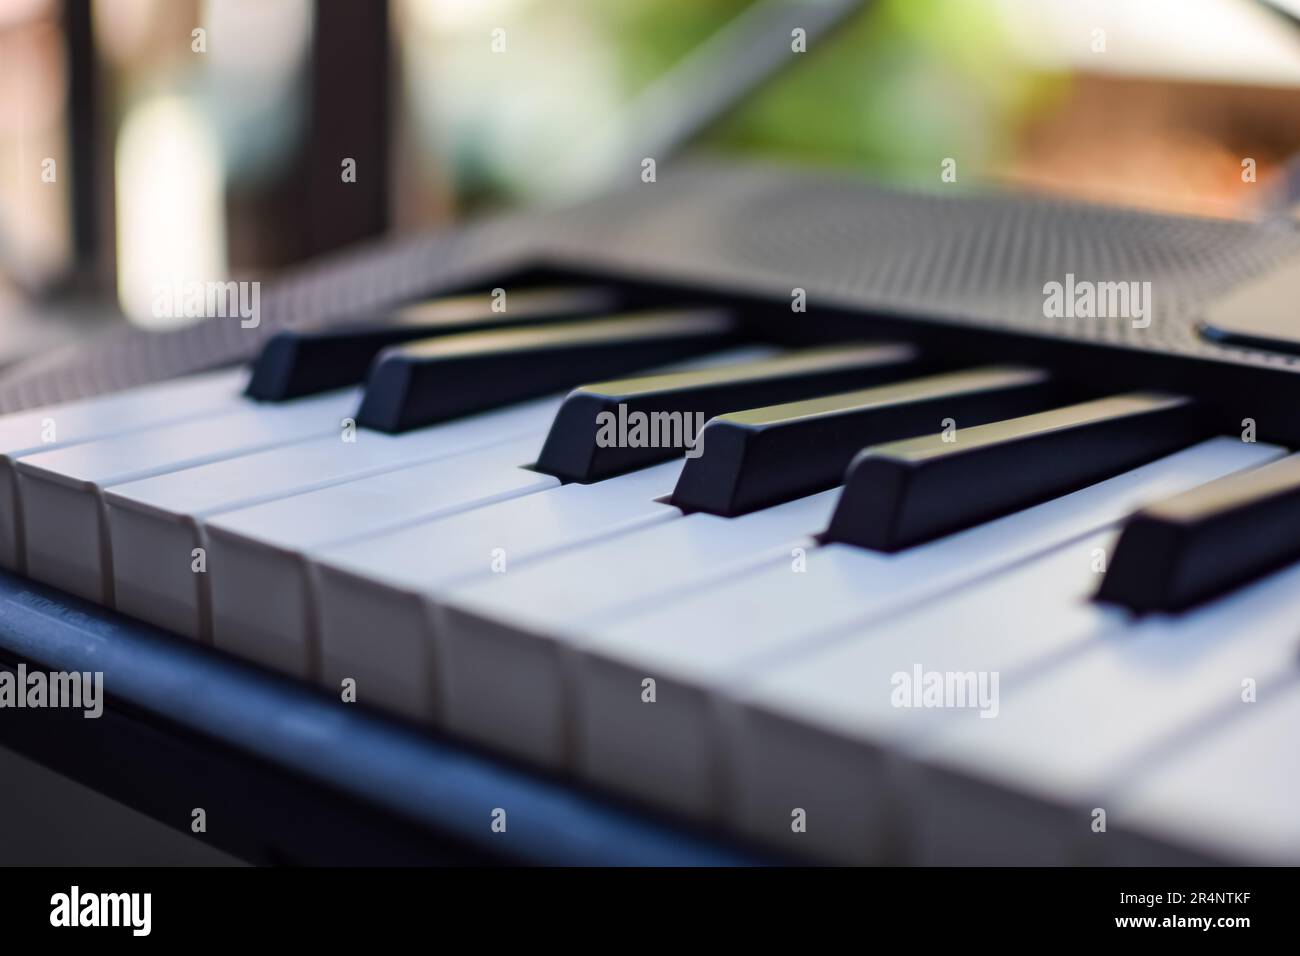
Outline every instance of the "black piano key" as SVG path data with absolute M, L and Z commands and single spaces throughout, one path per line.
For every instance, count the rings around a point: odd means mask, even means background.
M 452 336 L 387 348 L 376 360 L 369 375 L 357 421 L 361 427 L 396 433 L 573 387 L 585 380 L 640 370 L 718 348 L 733 340 L 735 324 L 725 312 L 718 310 L 675 310 L 632 314 L 601 320 L 551 325 L 541 328 L 508 329 Z
M 874 388 L 723 415 L 711 420 L 702 434 L 702 455 L 687 459 L 671 501 L 684 510 L 734 516 L 839 485 L 852 458 L 863 446 L 935 431 L 949 417 L 963 428 L 1038 410 L 1060 400 L 1059 392 L 1044 371 L 1018 367 L 991 367 L 931 376 Z
M 282 401 L 361 383 L 374 357 L 386 347 L 414 340 L 512 326 L 611 314 L 620 307 L 620 296 L 613 290 L 596 287 L 567 287 L 507 292 L 504 311 L 493 311 L 494 299 L 490 293 L 434 299 L 401 307 L 378 319 L 322 329 L 295 329 L 279 332 L 266 342 L 254 363 L 246 395 L 259 401 Z
M 535 469 L 568 481 L 591 482 L 681 455 L 707 419 L 724 412 L 773 404 L 896 380 L 916 369 L 917 350 L 905 345 L 845 345 L 799 351 L 767 359 L 708 369 L 624 379 L 584 385 L 569 395 L 556 416 Z M 607 440 L 612 429 L 618 438 L 640 421 L 642 433 L 637 442 Z
M 1300 456 L 1293 456 L 1255 469 L 1229 476 L 1150 505 L 1136 512 L 1126 523 L 1097 596 L 1099 600 L 1122 605 L 1139 612 L 1181 611 L 1300 558 Z
M 897 551 L 1084 487 L 1187 446 L 1207 434 L 1193 402 L 1180 396 L 1134 392 L 955 431 L 950 442 L 938 433 L 870 447 L 859 453 L 850 465 L 843 491 L 823 540 L 844 542 L 883 551 Z

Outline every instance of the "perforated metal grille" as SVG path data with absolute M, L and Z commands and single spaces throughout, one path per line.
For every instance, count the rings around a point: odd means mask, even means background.
M 213 319 L 164 335 L 122 330 L 12 369 L 0 381 L 0 408 L 7 411 L 88 395 L 249 359 L 270 333 L 297 322 L 331 322 L 421 294 L 487 281 L 537 259 L 664 281 L 787 297 L 793 287 L 805 288 L 812 302 L 912 315 L 972 326 L 1122 345 L 1137 350 L 1300 372 L 1300 359 L 1228 348 L 1202 341 L 1194 331 L 1197 314 L 1204 301 L 1300 252 L 1300 233 L 1293 229 L 1163 216 L 1017 196 L 895 192 L 852 180 L 735 164 L 704 164 L 661 170 L 660 182 L 631 188 L 567 211 L 496 218 L 443 234 L 399 240 L 320 261 L 263 290 L 261 326 L 243 330 L 236 319 Z M 1043 316 L 1044 283 L 1063 280 L 1068 272 L 1079 280 L 1152 282 L 1153 323 L 1138 330 L 1129 319 L 1053 319 Z
M 572 228 L 557 230 L 560 243 L 614 267 L 788 294 L 798 286 L 825 300 L 869 310 L 899 311 L 968 325 L 1123 344 L 1136 349 L 1300 369 L 1300 360 L 1226 348 L 1203 341 L 1196 332 L 1196 319 L 1204 301 L 1300 253 L 1300 232 L 1290 227 L 1164 216 L 1010 195 L 969 196 L 890 191 L 840 179 L 811 179 L 760 168 L 727 175 L 692 171 L 612 201 L 573 213 Z M 1044 316 L 1044 284 L 1064 281 L 1068 273 L 1078 281 L 1150 281 L 1152 294 L 1151 327 L 1135 328 L 1131 318 L 1055 319 Z M 634 236 L 626 226 L 603 226 L 615 215 L 618 223 L 638 223 Z

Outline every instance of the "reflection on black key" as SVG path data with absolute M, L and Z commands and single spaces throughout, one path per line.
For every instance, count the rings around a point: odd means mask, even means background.
M 718 310 L 676 310 L 631 314 L 602 320 L 457 335 L 390 348 L 381 353 L 370 373 L 357 419 L 358 425 L 387 432 L 400 432 L 572 387 L 585 380 L 643 369 L 720 347 L 732 339 L 735 324 L 726 313 Z
M 320 329 L 285 330 L 276 334 L 265 344 L 254 364 L 246 395 L 257 400 L 280 401 L 361 383 L 372 360 L 384 348 L 412 340 L 519 325 L 610 314 L 619 307 L 620 298 L 613 290 L 591 287 L 509 291 L 502 301 L 487 293 L 435 299 L 402 307 L 374 321 Z
M 841 482 L 846 466 L 863 446 L 934 431 L 950 418 L 961 428 L 1039 410 L 1059 398 L 1045 371 L 1018 367 L 991 367 L 927 377 L 891 385 L 723 415 L 710 421 L 702 434 L 703 455 L 687 460 L 671 500 L 683 510 L 734 516 L 832 487 Z
M 846 345 L 798 351 L 772 358 L 716 368 L 616 380 L 582 386 L 569 395 L 557 415 L 535 468 L 567 481 L 590 482 L 682 455 L 708 419 L 724 412 L 772 404 L 895 380 L 915 369 L 916 350 L 906 345 Z
M 1133 515 L 1126 524 L 1098 594 L 1100 600 L 1126 606 L 1140 612 L 1182 610 L 1300 558 L 1300 456 L 1293 456 L 1249 471 L 1226 477 L 1145 507 Z
M 824 540 L 845 542 L 883 551 L 896 551 L 1084 487 L 1192 444 L 1205 433 L 1193 402 L 1179 396 L 1134 392 L 947 433 L 938 433 L 866 448 L 851 463 L 843 490 Z

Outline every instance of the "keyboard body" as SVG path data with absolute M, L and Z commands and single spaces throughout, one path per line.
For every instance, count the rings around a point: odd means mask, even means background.
M 0 578 L 0 666 L 103 671 L 110 694 L 106 721 L 6 719 L 1 743 L 184 832 L 202 799 L 229 806 L 230 828 L 213 829 L 212 843 L 250 862 L 480 862 L 717 865 L 764 862 L 1081 863 L 1295 862 L 1294 830 L 1232 840 L 1188 841 L 1185 830 L 1151 825 L 1205 769 L 1173 760 L 1166 776 L 1132 790 L 1111 785 L 1153 757 L 1130 754 L 1096 778 L 1117 794 L 1112 840 L 1101 851 L 1088 842 L 1090 815 L 1065 837 L 1089 785 L 1073 790 L 1068 765 L 1050 784 L 981 779 L 957 730 L 949 747 L 924 743 L 870 751 L 841 724 L 859 719 L 848 702 L 803 726 L 780 708 L 835 670 L 835 659 L 770 669 L 719 701 L 694 699 L 705 681 L 665 651 L 660 693 L 679 695 L 692 719 L 650 752 L 646 780 L 617 743 L 596 736 L 582 743 L 600 766 L 576 774 L 554 763 L 542 739 L 498 748 L 471 699 L 451 726 L 432 724 L 404 707 L 340 706 L 332 680 L 305 681 L 293 671 L 192 641 L 7 571 Z M 1196 399 L 1219 436 L 1236 436 L 1251 419 L 1261 446 L 1300 447 L 1300 356 L 1220 344 L 1201 334 L 1206 305 L 1300 258 L 1300 229 L 1183 218 L 1008 195 L 898 192 L 846 178 L 744 164 L 708 163 L 665 169 L 659 178 L 571 209 L 496 216 L 444 233 L 398 240 L 311 265 L 263 291 L 260 327 L 213 319 L 164 336 L 114 331 L 77 354 L 54 356 L 14 369 L 0 381 L 0 409 L 15 412 L 248 362 L 275 332 L 343 322 L 402 302 L 472 290 L 582 281 L 614 286 L 647 305 L 680 301 L 731 309 L 750 335 L 777 349 L 851 340 L 905 342 L 938 357 L 939 367 L 1011 362 L 1045 369 L 1065 383 L 1103 393 L 1159 389 Z M 778 548 L 680 595 L 700 612 L 636 608 L 630 624 L 612 612 L 600 620 L 629 645 L 652 647 L 656 612 L 667 628 L 707 619 L 713 587 L 730 589 L 734 627 L 763 630 L 744 610 L 805 537 L 787 534 Z M 1007 585 L 1009 568 L 1089 543 L 1118 518 L 1095 521 L 1016 558 L 1014 527 L 985 535 L 992 549 L 1011 541 L 1005 560 L 915 599 L 991 613 L 979 594 L 997 581 L 1003 598 L 1035 591 L 1033 575 Z M 1150 282 L 1150 318 L 1050 318 L 1044 312 L 1045 284 L 1065 282 Z M 483 608 L 514 606 L 470 587 L 439 610 L 495 640 Z M 690 772 L 696 759 L 728 769 L 696 794 L 653 780 L 656 766 Z M 1026 597 L 1024 611 L 1000 624 L 1025 641 L 1055 611 Z M 882 761 L 907 786 L 878 801 L 859 769 Z M 583 706 L 600 708 L 610 680 L 636 677 L 586 661 L 592 689 Z M 1293 712 L 1296 676 L 1281 668 L 1259 678 Z M 1267 460 L 1267 453 L 1229 460 L 1205 452 L 1205 479 Z M 1078 652 L 1098 682 L 1127 665 L 1087 659 L 1089 647 L 1062 644 L 1060 661 Z M 848 820 L 833 834 L 805 839 L 784 820 Z M 1230 598 L 1270 621 L 1286 615 L 1271 594 Z M 806 774 L 810 799 L 786 808 L 780 774 Z M 929 639 L 953 620 L 909 621 L 905 613 L 896 630 Z M 986 809 L 991 837 L 967 840 L 969 808 Z M 813 573 L 839 573 L 823 557 L 837 547 L 810 541 Z M 691 749 L 697 725 L 724 734 L 706 753 Z M 1014 769 L 1020 749 L 1013 735 L 991 747 Z M 1293 752 L 1272 780 L 1300 781 Z M 928 663 L 901 650 L 886 670 Z M 1104 631 L 1129 624 L 1107 618 L 1078 624 Z M 524 586 L 507 601 L 543 606 Z M 508 838 L 490 825 L 508 804 Z M 1251 728 L 1239 748 L 1243 753 L 1267 735 Z M 779 813 L 785 835 L 760 835 Z M 898 791 L 925 806 L 898 809 Z M 1255 675 L 1224 671 L 1230 684 Z M 740 826 L 718 821 L 735 810 Z

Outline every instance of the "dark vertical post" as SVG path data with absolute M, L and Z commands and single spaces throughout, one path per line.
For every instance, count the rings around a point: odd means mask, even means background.
M 68 74 L 66 111 L 68 127 L 68 158 L 72 238 L 75 270 L 83 280 L 95 278 L 100 243 L 96 178 L 98 174 L 96 116 L 95 61 L 90 0 L 64 0 L 64 39 Z
M 306 195 L 304 248 L 313 255 L 382 233 L 388 225 L 389 180 L 389 18 L 387 0 L 316 0 L 311 65 L 311 125 L 306 157 Z M 344 159 L 356 160 L 356 182 L 342 181 Z

